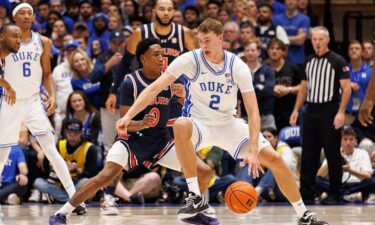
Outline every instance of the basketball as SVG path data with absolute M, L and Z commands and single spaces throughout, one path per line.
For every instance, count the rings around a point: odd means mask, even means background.
M 258 195 L 255 189 L 250 183 L 242 181 L 239 181 L 232 183 L 227 189 L 225 193 L 225 201 L 228 208 L 235 213 L 240 214 L 242 214 L 250 212 L 256 206 L 258 198 Z

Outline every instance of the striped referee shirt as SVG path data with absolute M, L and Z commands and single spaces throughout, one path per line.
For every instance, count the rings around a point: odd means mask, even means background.
M 333 51 L 328 51 L 324 56 L 318 56 L 315 54 L 308 56 L 305 61 L 305 72 L 301 78 L 307 81 L 307 102 L 312 103 L 317 103 L 338 102 L 340 99 L 340 79 L 350 79 L 349 68 L 344 58 Z

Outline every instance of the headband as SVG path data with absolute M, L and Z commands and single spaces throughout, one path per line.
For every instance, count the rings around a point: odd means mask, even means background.
M 13 18 L 14 17 L 18 11 L 22 8 L 28 8 L 32 10 L 33 12 L 33 9 L 31 5 L 27 3 L 22 3 L 18 5 L 13 9 L 12 14 Z

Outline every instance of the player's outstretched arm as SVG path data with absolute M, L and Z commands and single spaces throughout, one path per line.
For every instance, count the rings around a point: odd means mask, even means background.
M 42 82 L 47 91 L 48 91 L 49 97 L 47 108 L 47 113 L 48 115 L 52 115 L 55 111 L 56 105 L 56 99 L 55 88 L 51 72 L 50 58 L 51 46 L 51 41 L 47 38 L 41 35 L 41 39 L 43 47 L 43 52 L 41 56 L 41 64 L 43 72 L 42 81 Z
M 367 126 L 373 122 L 372 112 L 374 104 L 375 96 L 375 67 L 373 67 L 371 76 L 370 81 L 368 85 L 365 97 L 363 101 L 359 110 L 358 118 L 360 122 L 363 126 Z
M 250 175 L 252 174 L 254 178 L 259 177 L 259 170 L 264 173 L 260 165 L 257 154 L 258 154 L 258 144 L 260 129 L 260 118 L 258 106 L 256 97 L 254 91 L 251 91 L 242 93 L 242 97 L 248 117 L 249 135 L 250 135 L 249 144 L 249 153 L 245 158 L 243 162 L 249 164 L 249 169 L 248 174 Z
M 165 88 L 173 83 L 177 78 L 169 74 L 164 73 L 163 75 L 162 75 L 155 81 L 149 86 L 145 89 L 142 92 L 124 116 L 118 120 L 116 124 L 116 128 L 120 136 L 121 135 L 125 135 L 127 132 L 129 124 L 133 117 L 146 108 L 151 101 L 155 99 L 158 94 Z

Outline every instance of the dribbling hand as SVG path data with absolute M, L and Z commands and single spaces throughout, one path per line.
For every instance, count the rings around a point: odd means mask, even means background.
M 264 171 L 263 169 L 260 165 L 260 163 L 257 154 L 254 154 L 253 151 L 250 151 L 246 156 L 243 161 L 243 165 L 244 167 L 247 163 L 248 165 L 248 175 L 251 176 L 251 173 L 254 179 L 259 177 L 259 169 L 264 175 Z

